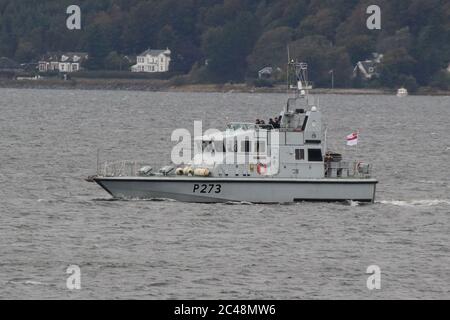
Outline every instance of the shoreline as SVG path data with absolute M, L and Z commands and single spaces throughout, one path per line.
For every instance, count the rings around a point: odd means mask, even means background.
M 244 83 L 230 84 L 191 84 L 175 85 L 171 84 L 170 80 L 127 79 L 97 79 L 78 78 L 66 81 L 52 79 L 34 80 L 18 80 L 0 79 L 0 88 L 19 89 L 72 90 L 108 90 L 131 91 L 164 92 L 227 93 L 287 93 L 286 85 L 278 85 L 271 87 L 256 87 Z M 348 88 L 318 88 L 312 90 L 311 93 L 316 94 L 334 94 L 357 95 L 395 95 L 396 91 L 391 89 Z M 440 91 L 420 90 L 412 95 L 421 96 L 450 96 L 450 91 Z

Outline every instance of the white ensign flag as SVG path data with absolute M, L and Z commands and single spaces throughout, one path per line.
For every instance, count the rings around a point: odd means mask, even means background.
M 358 141 L 358 132 L 353 132 L 353 133 L 349 135 L 346 138 L 348 147 L 349 146 L 353 146 L 357 145 Z

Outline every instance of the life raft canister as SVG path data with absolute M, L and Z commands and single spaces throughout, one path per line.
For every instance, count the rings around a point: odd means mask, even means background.
M 260 175 L 265 175 L 267 172 L 267 166 L 266 164 L 258 163 L 257 168 L 257 173 Z

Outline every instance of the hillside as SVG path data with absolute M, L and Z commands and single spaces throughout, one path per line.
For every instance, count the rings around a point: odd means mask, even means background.
M 76 0 L 82 9 L 82 30 L 69 31 L 66 27 L 66 9 L 74 0 L 41 1 L 31 0 L 0 0 L 0 56 L 10 57 L 20 62 L 29 62 L 49 51 L 88 51 L 90 56 L 89 68 L 94 69 L 118 69 L 120 54 L 136 54 L 148 48 L 171 48 L 173 55 L 172 69 L 177 73 L 188 74 L 190 82 L 240 82 L 248 78 L 255 78 L 259 69 L 268 66 L 284 68 L 287 59 L 286 48 L 289 44 L 291 56 L 310 63 L 311 77 L 316 86 L 330 87 L 330 70 L 334 70 L 336 87 L 394 87 L 404 85 L 413 90 L 419 86 L 431 86 L 450 89 L 450 75 L 444 71 L 450 60 L 450 0 L 416 0 L 376 1 L 382 10 L 382 30 L 368 30 L 366 26 L 366 9 L 374 1 L 356 0 L 264 0 L 183 0 Z M 352 79 L 352 71 L 356 62 L 369 58 L 373 52 L 384 53 L 379 79 L 364 83 Z

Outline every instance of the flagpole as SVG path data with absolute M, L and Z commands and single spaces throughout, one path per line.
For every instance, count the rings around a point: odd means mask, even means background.
M 332 89 L 334 89 L 334 70 L 331 70 L 332 80 L 331 78 L 332 82 Z
M 357 133 L 357 138 L 358 140 L 356 146 L 356 154 L 357 162 L 359 157 L 358 149 L 358 145 L 360 141 L 360 131 L 358 128 Z
M 357 131 L 353 131 L 353 132 L 351 135 L 347 136 L 347 142 L 346 146 L 355 146 L 355 148 L 353 152 L 354 156 L 355 166 L 356 164 L 358 160 L 357 160 L 359 156 L 358 150 L 359 136 L 360 129 L 355 130 Z
M 358 144 L 355 146 L 358 147 L 359 141 L 359 136 L 360 132 L 358 128 Z M 358 154 L 358 159 L 359 157 L 359 152 Z M 358 150 L 360 149 L 355 149 Z

